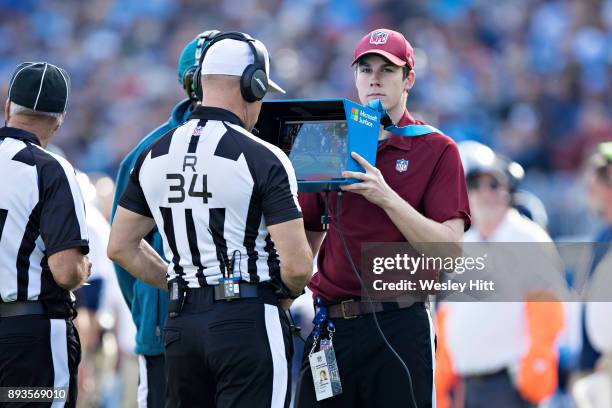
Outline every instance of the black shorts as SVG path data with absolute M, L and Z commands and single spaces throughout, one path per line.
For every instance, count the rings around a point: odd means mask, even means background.
M 247 298 L 230 301 L 213 302 L 211 288 L 195 289 L 189 293 L 180 316 L 167 319 L 164 333 L 167 386 L 169 406 L 205 407 L 288 407 L 290 402 L 290 364 L 293 350 L 287 316 L 275 305 L 258 298 Z
M 299 408 L 324 407 L 412 407 L 407 375 L 401 364 L 384 343 L 375 325 L 372 315 L 367 314 L 350 320 L 340 319 L 332 319 L 336 327 L 333 341 L 343 392 L 339 395 L 317 402 L 308 357 L 313 341 L 312 332 L 306 341 L 295 406 Z M 408 367 L 411 375 L 412 385 L 418 408 L 432 407 L 435 396 L 433 383 L 435 336 L 428 310 L 423 303 L 417 303 L 409 308 L 377 313 L 378 321 L 387 339 Z
M 0 318 L 0 387 L 47 387 L 62 388 L 66 390 L 68 396 L 64 407 L 76 407 L 77 391 L 77 371 L 81 356 L 80 343 L 77 332 L 71 320 L 51 319 L 41 315 L 28 315 L 24 316 L 6 317 Z M 9 404 L 0 402 L 0 407 L 51 407 L 51 402 L 39 403 Z

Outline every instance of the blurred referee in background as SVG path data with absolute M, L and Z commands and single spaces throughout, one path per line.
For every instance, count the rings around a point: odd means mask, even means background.
M 297 197 L 297 183 L 294 171 L 286 155 L 278 148 L 259 139 L 250 133 L 258 118 L 264 95 L 270 90 L 284 92 L 269 77 L 269 55 L 264 45 L 242 33 L 223 33 L 213 38 L 200 57 L 201 73 L 194 75 L 194 81 L 206 90 L 201 106 L 196 107 L 184 125 L 167 133 L 139 156 L 115 217 L 108 249 L 109 256 L 134 275 L 163 289 L 168 275 L 170 319 L 166 322 L 164 337 L 168 391 L 171 406 L 284 407 L 290 403 L 290 366 L 292 347 L 288 319 L 279 306 L 279 299 L 294 299 L 302 293 L 312 271 L 312 254 L 307 242 Z M 160 229 L 169 266 L 143 239 L 155 225 Z
M 115 264 L 116 273 L 123 296 L 130 310 L 137 329 L 135 351 L 138 356 L 139 368 L 138 407 L 164 407 L 166 392 L 162 331 L 167 315 L 167 293 L 136 279 L 117 264 Z M 202 50 L 208 42 L 218 31 L 213 30 L 203 32 L 187 44 L 181 54 L 178 64 L 178 79 L 188 96 L 174 107 L 168 121 L 158 127 L 142 139 L 138 145 L 124 158 L 120 165 L 116 181 L 116 189 L 113 203 L 111 220 L 114 217 L 118 203 L 125 190 L 131 172 L 139 155 L 161 137 L 185 122 L 198 102 L 193 79 L 193 75 Z M 163 246 L 161 237 L 156 226 L 145 238 L 155 251 L 163 257 Z
M 46 387 L 63 388 L 67 393 L 66 406 L 76 407 L 77 381 L 77 370 L 80 359 L 80 342 L 72 321 L 75 316 L 72 290 L 78 288 L 89 277 L 91 266 L 86 255 L 89 250 L 83 198 L 75 177 L 75 170 L 66 160 L 44 149 L 63 121 L 70 91 L 70 83 L 67 71 L 46 62 L 29 62 L 20 64 L 12 75 L 5 110 L 6 127 L 0 128 L 0 172 L 5 178 L 0 195 L 0 387 L 20 388 L 25 387 Z

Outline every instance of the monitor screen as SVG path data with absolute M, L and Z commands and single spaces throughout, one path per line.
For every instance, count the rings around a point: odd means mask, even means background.
M 333 121 L 284 121 L 281 130 L 281 142 L 280 146 L 289 157 L 295 170 L 297 180 L 325 180 L 342 178 L 342 173 L 346 168 L 348 144 L 348 130 L 345 120 L 335 120 Z

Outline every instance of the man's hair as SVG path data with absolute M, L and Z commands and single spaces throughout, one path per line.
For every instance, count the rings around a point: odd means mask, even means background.
M 10 116 L 20 115 L 27 116 L 41 120 L 47 121 L 51 123 L 57 124 L 62 122 L 64 117 L 64 113 L 47 112 L 37 111 L 9 101 L 9 108 Z
M 402 79 L 404 80 L 409 77 L 408 76 L 411 70 L 411 68 L 407 65 L 401 67 L 402 69 Z M 362 65 L 363 60 L 366 56 L 365 55 L 359 59 L 355 65 L 355 66 L 356 73 L 360 65 Z M 386 61 L 391 64 L 394 65 L 387 59 L 383 57 L 382 58 Z
M 204 74 L 206 75 L 202 75 L 202 80 L 206 81 L 215 82 L 234 82 L 238 84 L 240 84 L 240 76 L 221 74 Z
M 411 70 L 411 69 L 408 65 L 402 67 L 403 79 L 404 80 L 408 77 Z

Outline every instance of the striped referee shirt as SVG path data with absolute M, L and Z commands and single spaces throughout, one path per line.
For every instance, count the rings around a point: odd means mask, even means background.
M 164 242 L 164 254 L 170 262 L 167 275 L 168 281 L 176 278 L 183 279 L 192 288 L 214 285 L 225 275 L 240 276 L 243 281 L 258 282 L 280 277 L 280 263 L 278 255 L 266 227 L 302 217 L 297 198 L 297 183 L 294 171 L 286 155 L 278 148 L 256 137 L 244 129 L 239 118 L 227 110 L 211 107 L 199 107 L 194 110 L 185 124 L 168 132 L 139 156 L 119 205 L 141 215 L 154 218 Z
M 70 300 L 70 293 L 55 283 L 47 262 L 48 257 L 60 251 L 72 248 L 81 248 L 84 254 L 88 252 L 88 239 L 83 198 L 75 176 L 75 171 L 68 161 L 43 149 L 35 135 L 17 128 L 1 127 L 0 132 L 0 174 L 3 179 L 0 195 L 0 302 L 35 300 L 64 303 Z

